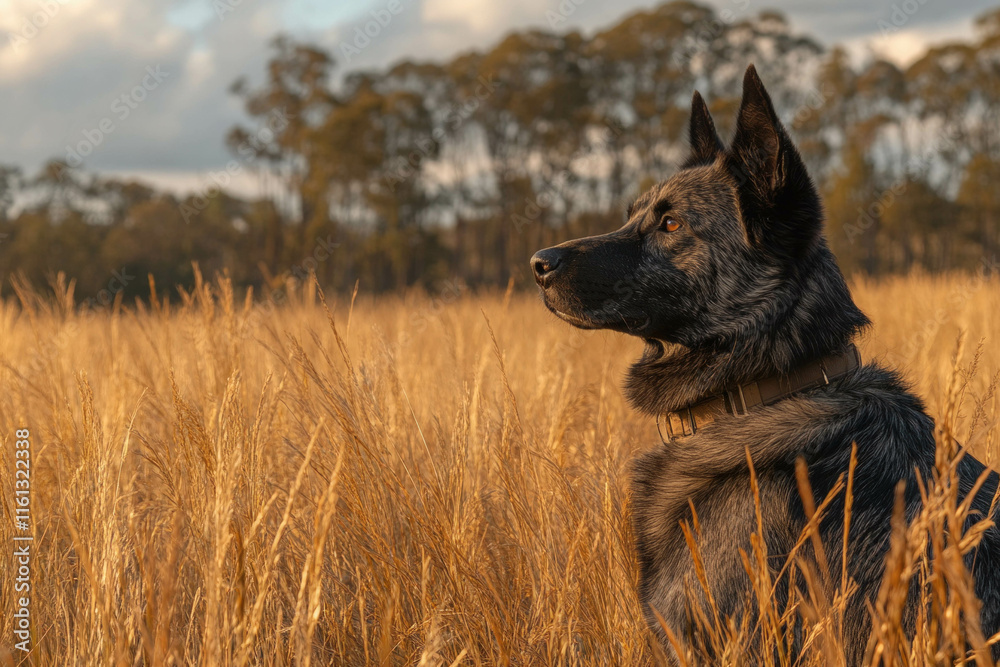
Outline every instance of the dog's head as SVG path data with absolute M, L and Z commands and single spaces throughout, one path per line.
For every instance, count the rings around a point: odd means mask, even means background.
M 748 310 L 780 309 L 773 301 L 782 284 L 809 268 L 810 261 L 833 261 L 822 237 L 821 203 L 803 162 L 777 116 L 769 96 L 751 64 L 746 73 L 734 138 L 728 150 L 721 143 L 704 100 L 695 92 L 690 127 L 691 156 L 675 175 L 641 195 L 628 209 L 626 225 L 612 233 L 575 240 L 536 252 L 530 263 L 547 307 L 561 318 L 580 328 L 609 328 L 650 339 L 690 345 L 730 334 L 743 323 Z

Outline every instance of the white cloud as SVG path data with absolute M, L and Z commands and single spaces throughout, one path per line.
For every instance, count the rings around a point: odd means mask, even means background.
M 913 63 L 933 45 L 951 41 L 966 39 L 972 34 L 972 22 L 970 18 L 956 21 L 940 22 L 930 26 L 912 27 L 905 25 L 871 35 L 863 36 L 845 41 L 845 47 L 858 61 L 870 55 L 886 59 L 900 67 L 906 67 Z
M 0 43 L 0 83 L 15 83 L 44 77 L 57 67 L 94 51 L 115 52 L 120 59 L 140 59 L 147 63 L 178 48 L 184 40 L 185 33 L 164 20 L 162 12 L 125 0 L 7 0 L 0 5 L 0 30 L 7 33 L 6 43 Z
M 202 195 L 212 192 L 221 179 L 221 175 L 213 178 L 213 170 L 194 171 L 174 170 L 141 170 L 110 170 L 100 172 L 102 176 L 118 178 L 123 180 L 132 179 L 172 193 L 181 197 L 189 195 Z M 226 187 L 227 191 L 237 195 L 251 197 L 260 196 L 260 183 L 255 175 L 248 170 L 241 170 L 238 174 L 230 175 Z M 222 173 L 221 169 L 215 173 Z
M 488 35 L 492 36 L 509 28 L 514 19 L 521 18 L 524 22 L 539 23 L 544 22 L 545 10 L 544 4 L 537 1 L 523 0 L 510 0 L 506 2 L 498 2 L 494 0 L 425 0 L 422 7 L 422 18 L 425 23 L 441 23 L 450 24 L 463 30 L 462 34 L 471 37 L 470 31 L 476 35 Z
M 160 65 L 171 76 L 114 129 L 84 163 L 88 169 L 145 174 L 175 189 L 182 182 L 198 183 L 199 173 L 220 168 L 231 157 L 224 144 L 225 133 L 243 117 L 240 102 L 227 92 L 229 85 L 241 75 L 259 83 L 264 75 L 271 37 L 282 31 L 316 43 L 340 60 L 339 43 L 375 10 L 386 6 L 387 0 L 273 0 L 226 0 L 232 9 L 221 17 L 211 8 L 213 0 L 0 0 L 0 147 L 0 163 L 21 165 L 32 173 L 46 160 L 59 156 L 110 113 L 112 101 L 141 82 L 146 67 Z M 509 31 L 528 27 L 548 29 L 547 12 L 566 0 L 401 0 L 404 9 L 347 69 L 381 67 L 405 57 L 441 60 L 467 48 L 487 49 Z M 789 12 L 793 24 L 830 43 L 848 38 L 854 50 L 876 50 L 903 64 L 914 57 L 926 43 L 969 34 L 970 19 L 984 0 L 950 0 L 946 9 L 927 3 L 909 24 L 888 38 L 879 39 L 876 20 L 894 0 L 875 7 L 872 0 L 844 0 L 820 6 L 797 0 L 771 0 L 770 4 Z M 631 11 L 650 6 L 657 0 L 583 1 L 559 29 L 593 29 L 609 25 Z M 733 0 L 709 0 L 717 7 L 731 6 Z M 942 12 L 964 20 L 947 20 L 934 13 Z

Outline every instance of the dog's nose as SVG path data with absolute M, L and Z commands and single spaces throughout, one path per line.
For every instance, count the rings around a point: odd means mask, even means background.
M 554 274 L 560 265 L 563 258 L 563 251 L 558 248 L 553 247 L 538 251 L 533 256 L 530 262 L 533 270 L 535 279 L 538 284 L 544 286 L 546 280 L 550 279 Z

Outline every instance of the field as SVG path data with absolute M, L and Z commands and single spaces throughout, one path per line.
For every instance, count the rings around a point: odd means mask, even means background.
M 84 314 L 73 308 L 68 289 L 43 297 L 21 287 L 18 299 L 0 305 L 0 431 L 5 471 L 13 470 L 16 429 L 31 430 L 31 665 L 643 665 L 659 661 L 639 611 L 629 515 L 629 465 L 636 452 L 659 445 L 654 422 L 629 409 L 619 389 L 623 370 L 641 352 L 641 342 L 616 334 L 576 331 L 547 313 L 534 294 L 478 293 L 448 284 L 436 293 L 395 297 L 327 296 L 329 314 L 314 289 L 289 290 L 281 307 L 253 306 L 221 281 L 205 281 L 182 299 Z M 1000 405 L 991 385 L 1000 368 L 1000 281 L 969 275 L 917 276 L 851 283 L 857 300 L 876 324 L 860 343 L 864 359 L 881 358 L 904 370 L 939 422 L 997 467 Z M 958 620 L 959 611 L 972 608 L 955 555 L 967 546 L 946 535 L 958 511 L 944 494 L 915 531 L 900 530 L 890 569 L 896 591 L 905 589 L 905 577 L 921 567 L 920 533 L 935 539 L 938 589 L 925 593 L 936 603 L 919 640 L 907 647 L 893 621 L 893 596 L 876 605 L 884 664 L 949 664 L 976 635 Z M 14 527 L 13 474 L 3 473 L 0 665 L 18 664 L 24 654 L 15 649 L 11 549 Z M 811 630 L 808 664 L 837 664 L 836 609 L 859 603 L 839 596 L 827 603 L 802 599 Z M 741 664 L 742 630 L 722 623 L 715 638 L 728 664 Z M 777 609 L 769 628 L 776 646 L 787 621 Z

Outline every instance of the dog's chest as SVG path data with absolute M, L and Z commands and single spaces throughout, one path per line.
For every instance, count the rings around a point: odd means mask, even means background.
M 647 605 L 654 608 L 675 628 L 685 623 L 685 587 L 701 597 L 698 569 L 706 577 L 717 605 L 731 614 L 740 608 L 750 584 L 741 552 L 752 556 L 751 535 L 757 532 L 757 512 L 749 468 L 745 465 L 720 476 L 688 467 L 669 450 L 665 448 L 646 455 L 637 463 L 633 491 L 633 514 L 641 572 L 640 596 Z M 795 482 L 783 471 L 768 469 L 757 480 L 760 490 L 758 495 L 765 545 L 780 550 L 787 541 L 794 522 L 790 514 L 790 498 Z M 697 567 L 688 542 L 693 539 L 700 563 Z

